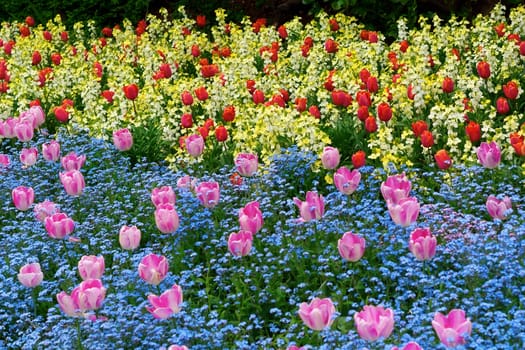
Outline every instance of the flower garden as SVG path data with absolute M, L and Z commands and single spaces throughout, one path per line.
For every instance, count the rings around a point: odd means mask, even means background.
M 128 21 L 101 31 L 89 21 L 66 29 L 58 17 L 45 25 L 36 25 L 30 20 L 0 26 L 0 241 L 2 245 L 0 271 L 0 349 L 521 349 L 525 347 L 525 77 L 525 6 L 506 10 L 498 4 L 488 16 L 479 16 L 470 23 L 454 18 L 448 21 L 420 19 L 419 28 L 409 30 L 400 18 L 398 39 L 388 44 L 382 34 L 367 30 L 352 17 L 321 13 L 307 25 L 295 19 L 277 28 L 261 20 L 230 23 L 224 10 L 216 10 L 216 19 L 189 18 L 182 7 L 172 18 L 164 11 L 135 25 Z

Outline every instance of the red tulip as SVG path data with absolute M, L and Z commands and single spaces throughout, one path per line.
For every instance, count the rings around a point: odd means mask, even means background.
M 484 79 L 488 79 L 489 78 L 491 73 L 490 71 L 490 67 L 489 63 L 485 61 L 480 61 L 482 62 L 478 62 L 476 67 L 479 76 Z
M 377 107 L 377 114 L 379 119 L 384 122 L 388 122 L 392 117 L 392 110 L 389 104 L 385 102 L 381 102 Z
M 217 141 L 222 142 L 227 140 L 228 136 L 228 132 L 225 126 L 219 125 L 215 130 L 215 136 L 217 140 Z
M 209 95 L 205 87 L 203 86 L 202 86 L 195 89 L 194 92 L 197 98 L 201 101 L 208 99 Z
M 193 124 L 193 120 L 192 115 L 191 113 L 184 113 L 181 117 L 181 126 L 184 128 L 191 128 Z
M 334 31 L 338 31 L 340 27 L 336 19 L 334 18 L 330 18 L 329 21 L 330 30 L 336 32 Z
M 415 121 L 417 122 L 412 123 L 412 130 L 414 134 L 416 137 L 420 137 L 422 133 L 424 130 L 428 130 L 428 126 L 426 122 L 422 120 Z
M 371 115 L 369 115 L 365 120 L 365 130 L 370 133 L 376 132 L 378 128 L 375 117 L 374 117 Z
M 40 52 L 37 50 L 35 50 L 32 55 L 32 65 L 36 65 L 40 64 L 42 58 Z
M 470 121 L 465 128 L 465 131 L 467 135 L 472 143 L 475 143 L 479 141 L 481 137 L 481 130 L 480 126 L 477 122 L 473 121 Z
M 227 122 L 232 122 L 235 118 L 235 108 L 233 105 L 229 105 L 224 108 L 222 116 L 223 120 Z
M 68 121 L 69 119 L 69 112 L 68 112 L 61 106 L 57 106 L 59 107 L 55 107 L 53 111 L 55 116 L 56 120 L 60 122 L 60 123 L 64 123 Z
M 206 25 L 206 17 L 203 15 L 197 15 L 196 18 L 196 22 L 197 26 L 201 27 L 205 27 Z
M 252 95 L 253 102 L 256 104 L 260 104 L 264 103 L 265 99 L 265 97 L 264 92 L 256 88 Z
M 454 81 L 449 77 L 445 77 L 442 83 L 442 88 L 443 92 L 448 93 L 449 93 L 453 92 L 454 88 Z
M 510 81 L 508 82 L 502 86 L 503 90 L 504 93 L 507 98 L 513 100 L 517 98 L 519 91 L 517 83 L 513 81 Z
M 499 97 L 496 102 L 496 109 L 498 114 L 502 114 L 502 115 L 506 114 L 510 111 L 510 107 L 508 103 L 508 100 L 504 97 Z
M 330 39 L 327 39 L 324 46 L 327 53 L 336 53 L 338 50 L 338 44 L 333 39 L 329 38 Z
M 361 150 L 354 153 L 351 158 L 352 163 L 354 168 L 357 169 L 365 165 L 366 163 L 366 155 L 364 151 Z
M 184 91 L 181 95 L 181 99 L 183 104 L 187 106 L 192 105 L 194 101 L 193 98 L 193 97 L 189 91 Z
M 366 86 L 367 84 L 367 89 L 370 93 L 374 93 L 378 91 L 379 89 L 377 78 L 375 76 L 371 76 L 367 79 Z
M 359 108 L 358 106 L 357 115 L 358 119 L 364 122 L 369 115 L 370 115 L 369 111 L 368 106 L 360 106 Z
M 443 170 L 447 169 L 452 165 L 452 161 L 446 150 L 442 149 L 438 151 L 437 151 L 435 155 L 434 156 L 436 162 L 439 168 Z
M 126 85 L 123 87 L 123 91 L 125 95 L 125 97 L 131 100 L 135 100 L 137 98 L 139 90 L 137 85 L 135 84 L 128 84 L 130 85 Z
M 434 145 L 434 141 L 432 133 L 428 130 L 424 130 L 421 134 L 421 143 L 423 147 L 429 148 L 433 146 Z

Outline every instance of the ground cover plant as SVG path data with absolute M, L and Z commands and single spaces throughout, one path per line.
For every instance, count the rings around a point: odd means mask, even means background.
M 469 30 L 464 22 L 422 24 L 420 30 L 400 34 L 400 41 L 389 46 L 382 42 L 380 33 L 366 32 L 352 18 L 322 16 L 306 26 L 295 20 L 277 28 L 247 21 L 241 26 L 226 23 L 224 11 L 217 10 L 218 26 L 206 27 L 205 18 L 189 19 L 181 8 L 181 19 L 151 18 L 135 27 L 128 23 L 97 34 L 88 22 L 68 31 L 56 19 L 44 28 L 17 23 L 2 24 L 0 158 L 1 185 L 0 347 L 10 349 L 129 349 L 175 348 L 208 349 L 305 349 L 405 348 L 522 349 L 525 345 L 524 156 L 522 94 L 524 8 L 516 8 L 507 19 L 499 6 L 489 17 L 479 17 Z

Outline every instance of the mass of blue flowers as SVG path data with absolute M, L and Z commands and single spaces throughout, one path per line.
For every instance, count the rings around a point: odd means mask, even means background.
M 362 180 L 356 192 L 349 196 L 340 193 L 313 169 L 318 156 L 288 149 L 268 164 L 261 165 L 257 174 L 237 184 L 229 180 L 235 169 L 233 164 L 211 174 L 195 165 L 175 171 L 163 165 L 144 161 L 134 163 L 111 144 L 80 133 L 74 136 L 58 135 L 63 155 L 71 151 L 87 156 L 82 171 L 87 185 L 80 197 L 67 195 L 59 180 L 60 162 L 49 162 L 40 157 L 35 165 L 24 168 L 18 159 L 23 143 L 2 139 L 0 152 L 10 157 L 10 167 L 0 169 L 0 349 L 76 349 L 81 344 L 84 349 L 161 349 L 177 343 L 192 349 L 285 349 L 292 344 L 318 349 L 389 349 L 415 340 L 423 349 L 444 349 L 431 325 L 435 313 L 463 308 L 472 322 L 472 332 L 462 349 L 525 349 L 525 182 L 521 168 L 510 166 L 493 169 L 457 165 L 445 172 L 434 169 L 379 169 L 366 166 L 360 169 Z M 76 263 L 85 255 L 102 255 L 106 261 L 102 281 L 107 290 L 102 307 L 96 311 L 97 320 L 68 317 L 58 306 L 56 295 L 63 290 L 68 293 L 81 282 Z M 80 242 L 52 239 L 31 211 L 16 210 L 11 197 L 11 190 L 20 185 L 31 186 L 35 193 L 35 204 L 49 199 L 76 222 L 73 236 Z M 412 195 L 418 198 L 421 208 L 417 223 L 406 228 L 393 224 L 379 188 L 389 174 L 402 171 L 412 182 Z M 395 325 L 391 337 L 374 342 L 366 342 L 359 337 L 353 321 L 354 314 L 370 303 L 394 309 Z M 263 229 L 254 235 L 253 248 L 248 256 L 235 257 L 227 249 L 228 234 L 239 230 L 238 210 L 251 201 L 258 201 L 264 218 Z M 176 208 L 180 218 L 180 227 L 173 234 L 163 234 L 156 228 L 150 195 L 153 187 L 171 185 L 177 194 Z M 337 317 L 331 327 L 319 332 L 308 329 L 298 316 L 299 304 L 315 297 L 329 297 L 335 304 Z M 168 319 L 156 319 L 146 310 L 148 294 L 158 294 L 176 284 L 180 285 L 185 295 L 181 311 Z M 190 189 L 177 188 L 177 180 L 188 174 L 198 181 L 214 180 L 220 184 L 220 203 L 212 209 L 203 207 Z M 437 254 L 429 261 L 417 261 L 408 248 L 408 238 L 414 227 L 429 227 L 438 240 Z M 165 255 L 169 263 L 169 273 L 159 286 L 149 285 L 138 276 L 137 268 L 141 258 L 150 253 Z M 324 196 L 326 212 L 320 221 L 301 222 L 292 197 L 304 198 L 306 191 L 317 191 Z M 366 250 L 363 259 L 353 263 L 343 260 L 337 250 L 337 240 L 349 230 L 366 238 Z M 513 208 L 506 221 L 494 220 L 487 213 L 484 202 L 489 194 L 511 197 Z M 33 290 L 22 285 L 16 277 L 21 266 L 38 261 L 44 274 L 44 281 Z M 140 247 L 132 251 L 122 250 L 118 240 L 119 229 L 124 225 L 135 225 L 143 232 Z M 40 148 L 48 136 L 41 136 L 30 144 Z

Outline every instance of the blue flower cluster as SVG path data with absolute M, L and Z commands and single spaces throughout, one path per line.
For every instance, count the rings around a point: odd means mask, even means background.
M 140 162 L 134 165 L 111 145 L 81 133 L 74 136 L 58 135 L 63 154 L 73 151 L 87 157 L 82 171 L 87 184 L 81 196 L 73 197 L 66 194 L 59 180 L 60 164 L 39 159 L 35 165 L 24 169 L 17 159 L 22 144 L 3 140 L 0 151 L 11 156 L 11 166 L 1 169 L 0 196 L 0 349 L 77 349 L 79 336 L 85 349 L 158 349 L 174 344 L 185 345 L 192 349 L 285 349 L 290 343 L 320 349 L 386 349 L 416 340 L 424 349 L 440 348 L 439 341 L 431 325 L 435 311 L 445 313 L 454 308 L 464 309 L 474 328 L 463 349 L 523 349 L 525 344 L 525 196 L 521 171 L 512 167 L 491 172 L 479 167 L 455 167 L 449 174 L 434 170 L 404 169 L 413 185 L 412 193 L 422 205 L 417 224 L 404 228 L 393 224 L 379 188 L 387 175 L 384 169 L 360 168 L 362 179 L 357 191 L 348 197 L 325 183 L 313 169 L 317 156 L 289 149 L 238 185 L 230 181 L 233 165 L 210 175 L 201 169 L 171 170 L 161 164 Z M 60 311 L 55 295 L 63 290 L 69 293 L 81 280 L 76 267 L 83 255 L 103 255 L 106 269 L 102 281 L 108 292 L 95 320 L 71 318 Z M 18 211 L 11 200 L 11 190 L 18 185 L 32 186 L 35 193 L 35 203 L 50 199 L 75 221 L 74 237 L 80 242 L 51 239 L 42 224 L 35 219 L 32 210 Z M 368 304 L 385 306 L 395 310 L 395 327 L 391 337 L 372 343 L 361 340 L 356 331 L 352 316 Z M 250 255 L 237 258 L 228 252 L 228 234 L 239 231 L 238 210 L 251 201 L 258 201 L 264 218 L 263 228 L 255 234 Z M 176 207 L 181 225 L 175 233 L 163 234 L 156 228 L 150 196 L 153 187 L 171 185 L 177 193 Z M 299 304 L 315 297 L 329 297 L 335 304 L 337 317 L 331 327 L 319 332 L 308 329 L 297 315 Z M 175 284 L 181 285 L 184 296 L 181 311 L 168 319 L 155 319 L 146 309 L 149 293 L 158 295 Z M 212 209 L 203 207 L 190 189 L 176 188 L 178 178 L 197 175 L 196 182 L 213 180 L 220 184 L 220 203 Z M 431 261 L 417 261 L 408 249 L 408 238 L 414 227 L 429 227 L 438 240 L 437 253 Z M 149 285 L 139 277 L 137 270 L 140 260 L 149 253 L 165 255 L 169 263 L 169 273 L 159 286 Z M 302 197 L 309 190 L 323 194 L 326 210 L 321 220 L 302 223 L 292 197 Z M 366 248 L 363 258 L 356 262 L 344 261 L 338 253 L 337 240 L 349 230 L 365 238 Z M 513 211 L 506 221 L 492 220 L 484 206 L 488 194 L 508 195 L 513 201 Z M 22 285 L 16 277 L 21 266 L 38 261 L 44 274 L 44 281 L 33 290 Z M 132 251 L 122 250 L 117 236 L 122 225 L 136 225 L 142 232 L 140 247 Z M 44 135 L 33 143 L 38 147 L 47 140 Z

